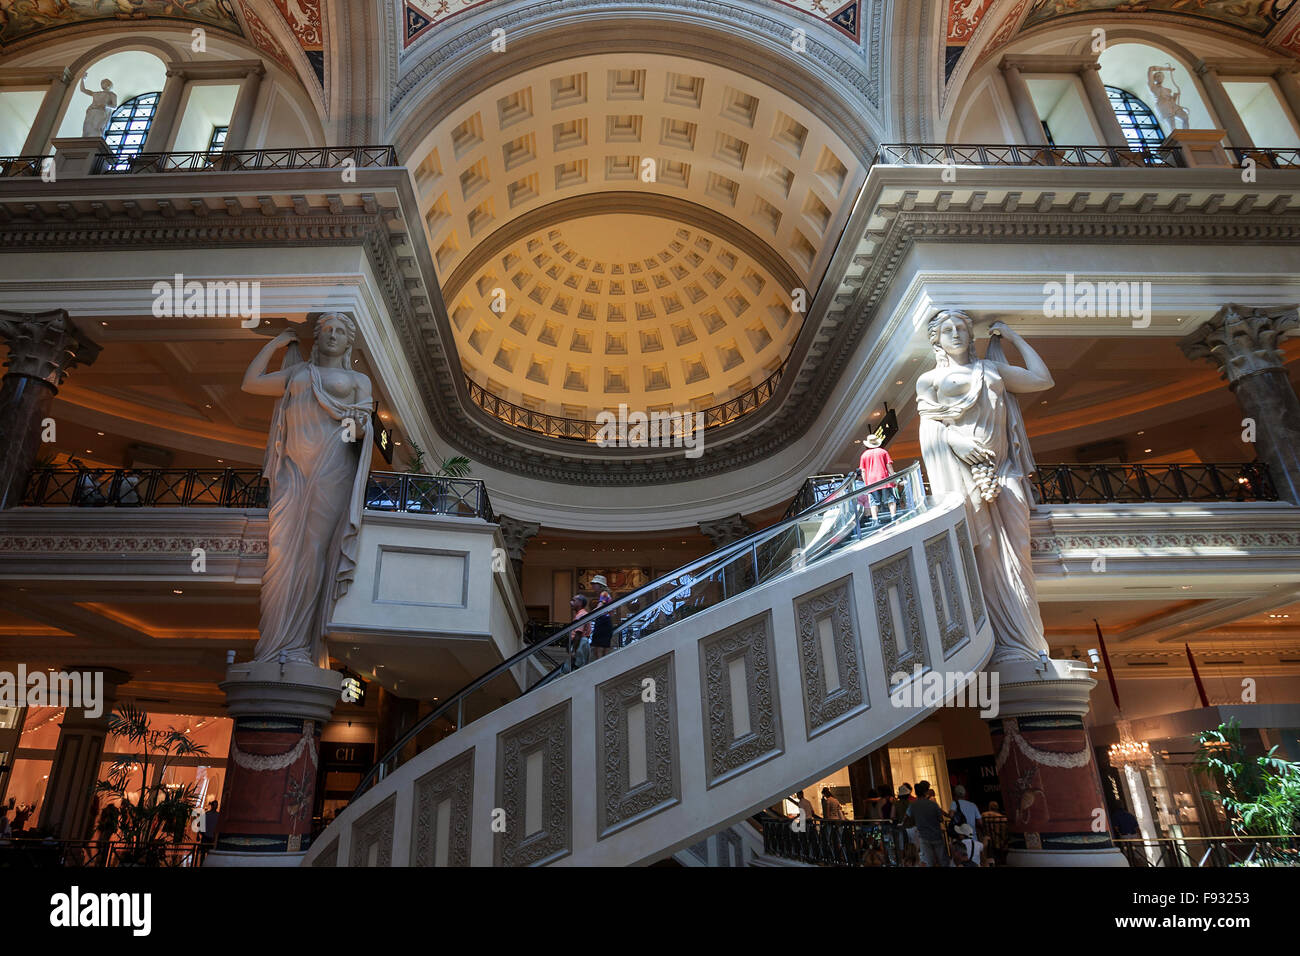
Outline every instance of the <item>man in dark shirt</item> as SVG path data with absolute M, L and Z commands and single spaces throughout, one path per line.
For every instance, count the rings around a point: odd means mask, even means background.
M 916 793 L 917 799 L 907 807 L 907 820 L 917 828 L 919 854 L 922 865 L 949 867 L 950 863 L 943 835 L 943 811 L 937 802 L 928 798 L 929 784 L 923 781 L 917 785 Z

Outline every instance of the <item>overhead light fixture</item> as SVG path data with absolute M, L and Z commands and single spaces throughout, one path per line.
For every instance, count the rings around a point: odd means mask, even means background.
M 1116 722 L 1120 733 L 1120 741 L 1109 748 L 1109 761 L 1112 767 L 1119 769 L 1127 767 L 1141 767 L 1150 765 L 1154 758 L 1146 741 L 1138 742 L 1133 736 L 1129 720 L 1122 719 Z

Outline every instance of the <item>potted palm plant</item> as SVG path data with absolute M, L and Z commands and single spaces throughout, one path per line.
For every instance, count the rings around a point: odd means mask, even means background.
M 407 469 L 407 474 L 420 476 L 409 481 L 410 499 L 417 504 L 410 510 L 423 510 L 427 508 L 438 514 L 454 514 L 457 510 L 456 505 L 458 497 L 444 479 L 466 478 L 471 472 L 471 461 L 465 456 L 454 456 L 440 460 L 438 468 L 430 476 L 426 471 L 426 453 L 413 439 L 410 443 L 413 450 Z
M 123 866 L 157 866 L 167 864 L 167 845 L 182 842 L 198 797 L 197 788 L 192 784 L 166 784 L 166 770 L 180 757 L 207 756 L 207 748 L 190 740 L 185 733 L 174 728 L 153 730 L 146 713 L 127 702 L 116 707 L 108 722 L 109 733 L 124 738 L 138 753 L 120 755 L 109 768 L 107 778 L 96 783 L 96 791 L 118 805 L 119 861 Z M 141 782 L 135 801 L 131 800 L 133 776 L 138 768 Z

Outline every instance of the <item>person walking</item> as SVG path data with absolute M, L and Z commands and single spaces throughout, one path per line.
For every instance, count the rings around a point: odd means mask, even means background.
M 120 810 L 116 804 L 108 803 L 101 810 L 96 828 L 98 837 L 97 844 L 97 866 L 104 867 L 108 865 L 108 858 L 112 840 L 118 829 L 120 820 Z
M 950 832 L 963 824 L 970 825 L 973 834 L 978 834 L 982 828 L 982 814 L 976 805 L 967 799 L 967 789 L 962 785 L 958 785 L 953 788 L 954 798 L 949 809 L 950 819 Z
M 828 787 L 823 787 L 821 793 L 823 816 L 827 821 L 836 820 L 841 821 L 845 819 L 845 816 L 841 802 L 836 799 Z
M 599 595 L 595 609 L 592 611 L 593 619 L 591 626 L 591 638 L 590 642 L 592 658 L 597 660 L 609 653 L 612 647 L 614 624 L 612 615 L 603 611 L 612 601 L 612 596 L 608 590 L 602 590 Z
M 943 825 L 943 810 L 935 800 L 929 799 L 929 784 L 923 780 L 917 787 L 917 799 L 910 804 L 906 812 L 906 818 L 916 827 L 918 848 L 921 864 L 925 866 L 948 866 L 950 862 L 944 840 Z
M 209 802 L 206 812 L 203 815 L 202 829 L 199 836 L 199 858 L 200 864 L 214 845 L 220 822 L 219 803 L 214 799 Z
M 864 484 L 868 486 L 883 481 L 894 473 L 892 458 L 886 449 L 882 447 L 882 440 L 879 434 L 872 434 L 864 440 L 864 449 L 860 461 L 860 468 Z M 872 522 L 876 523 L 879 518 L 879 509 L 882 504 L 887 504 L 891 521 L 896 517 L 897 505 L 897 491 L 894 482 L 884 487 L 870 492 L 868 496 Z
M 589 626 L 576 628 L 570 635 L 571 670 L 575 670 L 588 662 L 590 651 L 590 643 L 588 637 Z M 576 594 L 571 600 L 571 608 L 575 622 L 586 616 L 588 603 L 587 598 L 581 594 Z

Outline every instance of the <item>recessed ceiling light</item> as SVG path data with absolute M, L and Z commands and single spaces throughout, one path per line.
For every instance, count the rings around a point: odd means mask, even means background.
M 97 436 L 102 437 L 106 434 L 100 430 L 98 433 L 97 431 Z
M 904 384 L 904 380 L 897 380 L 895 384 L 898 385 L 902 385 Z
M 1152 449 L 1150 448 L 1146 448 L 1143 452 L 1148 454 L 1152 453 Z
M 1143 436 L 1145 435 L 1145 431 L 1140 431 L 1136 433 L 1139 436 Z
M 101 321 L 101 326 L 106 328 L 109 324 L 105 321 Z
M 182 589 L 174 589 L 173 588 L 172 593 L 176 595 L 180 595 L 184 593 Z
M 222 459 L 217 459 L 217 462 L 220 463 L 224 463 L 224 460 Z
M 87 449 L 85 450 L 87 454 L 91 454 L 93 453 L 91 449 Z

